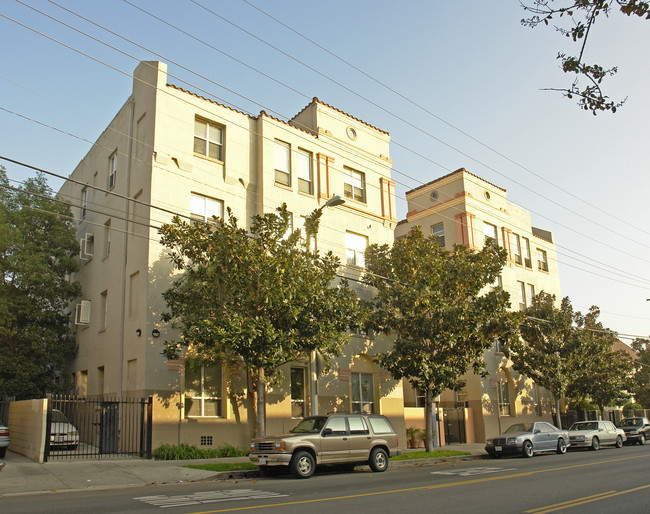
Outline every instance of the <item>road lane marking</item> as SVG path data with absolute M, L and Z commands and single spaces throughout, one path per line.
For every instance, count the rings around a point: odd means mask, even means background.
M 525 513 L 545 514 L 557 511 L 566 508 L 570 508 L 605 499 L 607 499 L 621 495 L 639 491 L 650 487 L 650 483 L 649 485 L 642 486 L 623 491 L 612 491 L 598 495 L 577 499 L 558 504 L 527 511 Z
M 616 462 L 642 458 L 648 458 L 647 454 L 638 456 L 618 458 L 568 466 L 504 475 L 487 477 L 447 483 L 392 490 L 356 494 L 352 495 L 304 500 L 272 504 L 266 504 L 253 506 L 237 507 L 219 510 L 194 512 L 193 514 L 215 514 L 223 512 L 229 512 L 249 510 L 263 509 L 293 505 L 305 505 L 313 503 L 359 498 L 389 494 L 393 494 L 426 490 L 442 489 L 452 487 L 524 477 L 554 471 L 560 471 Z
M 447 475 L 470 476 L 492 473 L 508 471 L 513 471 L 518 468 L 509 468 L 487 467 L 476 467 L 474 468 L 463 468 L 455 470 L 439 471 L 431 472 L 431 474 Z
M 173 496 L 159 495 L 136 497 L 132 499 L 163 508 L 196 505 L 211 503 L 231 501 L 250 500 L 283 497 L 290 496 L 286 494 L 276 493 L 251 489 L 238 489 L 234 490 L 210 491 L 184 495 L 177 495 Z

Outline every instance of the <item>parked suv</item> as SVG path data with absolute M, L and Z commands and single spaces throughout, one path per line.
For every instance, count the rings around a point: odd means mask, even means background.
M 633 417 L 622 419 L 618 426 L 625 431 L 626 439 L 627 443 L 644 445 L 646 441 L 650 438 L 650 421 L 645 417 Z
M 381 415 L 353 414 L 334 413 L 328 415 L 307 417 L 302 420 L 286 435 L 253 439 L 250 444 L 250 460 L 259 466 L 262 473 L 268 474 L 272 466 L 288 466 L 293 475 L 298 478 L 308 478 L 313 475 L 316 465 L 325 464 L 368 464 L 373 471 L 380 472 L 387 470 L 389 457 L 399 455 L 398 439 L 395 431 L 387 418 Z

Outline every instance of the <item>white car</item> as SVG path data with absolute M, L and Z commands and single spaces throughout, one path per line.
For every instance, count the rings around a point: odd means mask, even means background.
M 613 445 L 618 448 L 622 447 L 623 443 L 626 439 L 625 433 L 622 429 L 618 428 L 610 421 L 599 420 L 597 421 L 583 421 L 574 423 L 569 429 L 570 447 L 574 448 L 582 447 L 597 451 L 601 445 Z
M 50 448 L 66 448 L 74 450 L 78 447 L 79 441 L 79 435 L 78 430 L 74 427 L 63 413 L 59 410 L 53 408 L 50 427 Z
M 10 443 L 10 435 L 8 427 L 0 424 L 0 458 L 4 458 L 6 454 L 6 450 Z

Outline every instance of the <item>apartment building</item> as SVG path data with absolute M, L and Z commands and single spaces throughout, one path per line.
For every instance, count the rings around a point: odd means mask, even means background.
M 355 279 L 360 275 L 366 245 L 392 243 L 397 222 L 389 149 L 389 134 L 315 98 L 287 123 L 264 112 L 254 117 L 168 83 L 166 64 L 159 62 L 141 62 L 133 74 L 133 92 L 58 193 L 72 204 L 78 222 L 81 268 L 75 277 L 83 285 L 83 298 L 75 309 L 76 335 L 79 351 L 71 367 L 77 394 L 92 396 L 154 396 L 153 445 L 185 443 L 216 447 L 226 442 L 245 447 L 253 432 L 254 416 L 247 395 L 250 385 L 245 373 L 239 368 L 204 368 L 194 372 L 178 361 L 167 361 L 161 354 L 164 341 L 177 335 L 160 318 L 166 307 L 161 294 L 169 287 L 174 272 L 159 240 L 157 228 L 177 214 L 187 219 L 205 220 L 230 208 L 244 227 L 253 215 L 272 211 L 284 202 L 292 213 L 294 227 L 299 227 L 307 215 L 336 193 L 346 199 L 344 204 L 324 210 L 316 243 L 320 251 L 332 250 L 346 264 L 341 273 Z M 342 356 L 333 361 L 329 372 L 322 374 L 314 358 L 285 365 L 283 382 L 270 390 L 267 397 L 267 432 L 285 432 L 302 416 L 315 412 L 369 410 L 387 415 L 404 431 L 402 386 L 376 365 L 370 355 L 388 345 L 388 340 L 352 333 Z
M 510 294 L 512 308 L 521 310 L 530 304 L 532 298 L 541 291 L 560 297 L 560 285 L 555 247 L 552 233 L 532 226 L 529 212 L 507 200 L 506 190 L 488 182 L 462 168 L 454 172 L 407 192 L 408 211 L 406 220 L 400 221 L 395 232 L 396 237 L 406 234 L 414 226 L 419 225 L 424 233 L 437 237 L 439 242 L 449 250 L 457 243 L 479 250 L 490 237 L 508 251 L 507 263 L 497 284 Z M 484 353 L 489 375 L 486 379 L 472 373 L 465 376 L 466 388 L 460 392 L 447 391 L 440 396 L 440 407 L 464 409 L 463 420 L 468 438 L 481 441 L 500 433 L 513 423 L 544 419 L 551 422 L 551 401 L 550 394 L 526 377 L 518 374 L 495 341 L 495 346 Z M 407 425 L 417 425 L 422 415 L 418 393 L 404 382 L 405 413 Z M 459 421 L 450 419 L 439 425 L 445 428 Z M 448 431 L 446 435 L 459 436 Z

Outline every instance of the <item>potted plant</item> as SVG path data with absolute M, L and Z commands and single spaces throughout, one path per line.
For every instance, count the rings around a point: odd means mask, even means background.
M 424 435 L 424 430 L 414 427 L 409 427 L 406 429 L 407 439 L 407 443 L 409 448 L 417 448 L 421 439 L 423 439 Z

